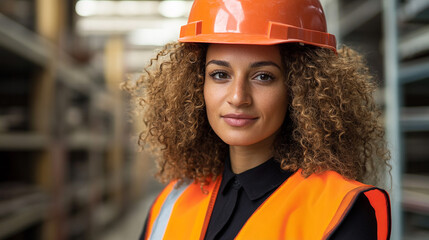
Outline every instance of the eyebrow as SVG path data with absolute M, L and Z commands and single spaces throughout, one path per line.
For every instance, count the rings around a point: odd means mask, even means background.
M 215 64 L 220 66 L 229 67 L 230 69 L 231 65 L 228 63 L 230 62 L 219 60 L 213 60 L 209 61 L 206 65 L 206 67 L 210 64 Z
M 271 61 L 262 61 L 258 62 L 252 63 L 250 67 L 253 68 L 255 68 L 265 66 L 274 66 L 278 68 L 280 71 L 281 69 L 281 67 L 277 64 Z
M 281 67 L 277 64 L 271 61 L 259 61 L 261 62 L 256 62 L 251 64 L 250 67 L 253 68 L 261 67 L 266 66 L 274 66 L 281 70 Z M 231 68 L 231 66 L 229 62 L 221 60 L 211 60 L 206 64 L 206 68 L 209 64 L 215 64 L 217 65 Z

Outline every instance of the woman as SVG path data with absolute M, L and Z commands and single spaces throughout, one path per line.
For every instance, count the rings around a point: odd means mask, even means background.
M 140 239 L 388 239 L 390 232 L 390 212 L 388 195 L 385 191 L 360 182 L 376 181 L 390 157 L 383 141 L 383 130 L 378 121 L 379 112 L 371 95 L 375 88 L 359 54 L 345 47 L 336 52 L 335 37 L 326 32 L 326 24 L 322 9 L 318 0 L 250 1 L 224 0 L 196 0 L 191 11 L 188 24 L 182 27 L 179 43 L 167 44 L 150 63 L 141 79 L 134 86 L 129 83 L 124 88 L 136 95 L 144 111 L 144 118 L 147 128 L 141 135 L 139 145 L 150 143 L 160 153 L 158 178 L 169 183 L 154 202 Z

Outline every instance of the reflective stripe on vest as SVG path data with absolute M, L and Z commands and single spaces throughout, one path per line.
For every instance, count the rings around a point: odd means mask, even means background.
M 152 240 L 163 239 L 164 237 L 165 230 L 169 221 L 174 205 L 176 201 L 187 187 L 188 186 L 184 184 L 177 189 L 173 189 L 169 194 L 165 201 L 160 210 L 160 212 L 153 225 L 153 230 L 151 234 L 149 239 Z
M 388 239 L 390 234 L 390 207 L 387 193 L 383 190 L 354 181 L 344 179 L 341 175 L 332 171 L 312 175 L 307 178 L 302 177 L 301 171 L 297 171 L 282 184 L 250 217 L 236 236 L 237 240 L 280 239 L 296 240 L 307 239 L 328 239 L 344 218 L 360 193 L 364 193 L 375 211 L 377 220 L 378 240 Z M 216 181 L 205 187 L 206 193 L 202 192 L 199 184 L 190 184 L 183 189 L 174 189 L 174 182 L 169 184 L 161 193 L 151 209 L 147 231 L 163 238 L 149 238 L 153 239 L 203 239 L 205 234 L 220 184 L 221 180 L 219 176 Z

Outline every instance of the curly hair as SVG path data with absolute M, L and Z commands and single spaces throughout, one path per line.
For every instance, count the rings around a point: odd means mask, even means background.
M 384 139 L 384 130 L 379 120 L 380 112 L 376 105 L 372 95 L 376 87 L 361 55 L 347 47 L 342 47 L 336 55 L 332 50 L 289 43 L 280 45 L 280 51 L 286 75 L 285 84 L 288 92 L 289 104 L 287 115 L 274 143 L 274 158 L 281 163 L 282 169 L 294 171 L 301 169 L 304 176 L 332 169 L 348 179 L 376 183 L 380 172 L 387 166 L 390 157 Z M 140 135 L 138 143 L 142 148 L 148 142 L 160 155 L 157 161 L 159 169 L 157 176 L 163 182 L 191 179 L 204 185 L 222 173 L 223 161 L 229 154 L 229 148 L 212 130 L 207 119 L 203 93 L 206 53 L 208 45 L 195 43 L 169 43 L 152 59 L 139 79 L 135 82 L 127 81 L 122 88 L 131 93 L 143 115 L 143 121 L 146 127 Z

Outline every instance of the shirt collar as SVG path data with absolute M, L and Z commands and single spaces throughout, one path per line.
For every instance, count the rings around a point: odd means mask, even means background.
M 232 185 L 233 179 L 236 178 L 239 182 L 248 196 L 250 200 L 255 200 L 263 196 L 270 191 L 282 184 L 287 178 L 294 173 L 290 171 L 285 171 L 280 168 L 280 163 L 273 158 L 271 158 L 263 163 L 253 168 L 239 174 L 232 173 L 231 165 L 229 157 L 225 160 L 225 166 L 223 174 L 223 179 L 220 187 L 220 191 L 223 195 Z

